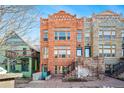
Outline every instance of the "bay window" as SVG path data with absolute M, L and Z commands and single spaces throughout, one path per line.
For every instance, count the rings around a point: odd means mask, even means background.
M 66 46 L 55 46 L 54 49 L 54 57 L 57 58 L 64 58 L 68 57 L 69 59 L 70 55 L 70 47 Z
M 70 32 L 65 32 L 59 31 L 61 32 L 54 32 L 54 39 L 57 40 L 70 40 Z
M 104 44 L 99 44 L 99 56 L 103 56 L 104 54 L 104 57 L 115 57 L 115 51 L 116 47 L 115 44 L 109 45 L 111 44 L 106 44 L 102 45 Z

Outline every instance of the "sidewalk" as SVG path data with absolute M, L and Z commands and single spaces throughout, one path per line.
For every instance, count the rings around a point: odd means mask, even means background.
M 50 80 L 46 81 L 42 80 L 36 81 L 32 81 L 27 84 L 17 85 L 16 87 L 31 88 L 109 88 L 107 87 L 112 88 L 123 88 L 124 86 L 124 81 L 121 81 L 113 78 L 107 77 L 103 80 L 92 81 L 86 82 L 62 82 L 62 80 L 60 79 L 54 78 Z

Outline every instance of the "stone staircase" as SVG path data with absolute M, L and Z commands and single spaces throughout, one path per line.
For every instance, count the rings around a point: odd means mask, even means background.
M 63 79 L 74 78 L 78 75 L 76 75 L 76 70 L 74 70 L 64 76 Z
M 63 79 L 73 78 L 72 77 L 74 78 L 75 76 L 76 78 L 76 71 L 75 66 L 76 68 L 76 63 L 74 62 L 71 64 L 70 65 L 71 67 L 67 73 L 63 75 Z
M 124 62 L 121 61 L 117 63 L 112 65 L 111 66 L 111 67 L 105 71 L 105 74 L 108 76 L 117 78 L 120 74 L 124 73 Z

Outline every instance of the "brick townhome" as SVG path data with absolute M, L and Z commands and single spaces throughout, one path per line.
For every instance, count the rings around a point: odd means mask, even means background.
M 59 12 L 52 15 L 49 15 L 48 19 L 41 18 L 40 23 L 41 21 L 40 30 L 40 35 L 41 39 L 40 40 L 41 48 L 40 52 L 41 52 L 40 58 L 41 64 L 41 70 L 44 71 L 49 71 L 53 74 L 55 75 L 59 75 L 63 73 L 67 73 L 68 69 L 69 70 L 68 66 L 72 64 L 74 61 L 75 63 L 78 58 L 82 61 L 81 62 L 80 64 L 83 64 L 83 57 L 84 43 L 83 36 L 84 38 L 83 29 L 83 19 L 81 18 L 77 18 L 76 15 L 72 15 L 63 11 L 59 11 Z

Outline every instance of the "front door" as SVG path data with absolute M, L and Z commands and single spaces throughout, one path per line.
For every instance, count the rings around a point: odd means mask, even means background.
M 55 74 L 63 74 L 63 66 L 55 66 Z

